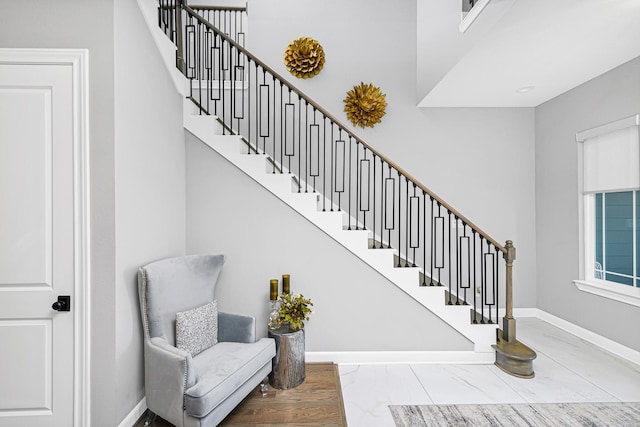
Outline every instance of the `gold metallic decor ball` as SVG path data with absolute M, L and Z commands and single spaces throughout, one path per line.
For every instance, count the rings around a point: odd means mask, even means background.
M 344 110 L 347 114 L 347 118 L 356 126 L 364 127 L 367 126 L 372 127 L 377 123 L 381 123 L 381 118 L 385 115 L 385 111 L 387 104 L 385 100 L 386 95 L 381 92 L 380 88 L 376 87 L 371 84 L 366 84 L 362 83 L 354 87 L 352 91 L 347 92 L 347 96 L 344 100 L 345 105 Z
M 284 53 L 284 60 L 286 68 L 290 73 L 299 78 L 311 78 L 318 74 L 323 68 L 325 61 L 325 56 L 322 46 L 314 39 L 307 37 L 300 37 L 289 44 Z

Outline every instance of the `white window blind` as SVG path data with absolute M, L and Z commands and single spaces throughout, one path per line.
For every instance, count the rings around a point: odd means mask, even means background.
M 583 190 L 585 194 L 600 192 L 630 190 L 640 188 L 640 138 L 637 116 L 633 116 L 632 120 L 626 119 L 617 123 L 618 126 L 605 125 L 599 128 L 577 134 L 579 141 L 584 143 L 583 152 Z

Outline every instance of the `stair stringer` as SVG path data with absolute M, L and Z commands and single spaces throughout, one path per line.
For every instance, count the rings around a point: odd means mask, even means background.
M 246 148 L 240 136 L 228 135 L 221 135 L 219 123 L 211 116 L 188 114 L 194 110 L 185 104 L 184 128 L 301 215 L 394 284 L 400 289 L 451 326 L 473 343 L 475 352 L 479 354 L 479 361 L 488 362 L 487 353 L 493 353 L 491 346 L 495 341 L 497 324 L 470 324 L 470 306 L 450 306 L 445 304 L 445 287 L 419 286 L 419 268 L 406 267 L 394 268 L 394 255 L 398 252 L 394 249 L 368 249 L 368 242 L 373 233 L 367 230 L 344 230 L 343 224 L 345 213 L 337 211 L 318 211 L 318 193 L 298 193 L 292 191 L 292 173 L 271 173 L 272 165 L 267 161 L 268 157 L 263 154 L 246 154 Z

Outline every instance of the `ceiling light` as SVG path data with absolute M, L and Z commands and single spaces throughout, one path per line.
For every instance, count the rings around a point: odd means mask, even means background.
M 525 86 L 516 90 L 517 93 L 524 93 L 532 91 L 534 88 L 534 86 Z

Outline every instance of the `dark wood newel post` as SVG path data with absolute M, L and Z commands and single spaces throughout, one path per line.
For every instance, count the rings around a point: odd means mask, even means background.
M 512 241 L 508 240 L 505 245 L 503 254 L 506 264 L 506 290 L 505 315 L 503 319 L 503 330 L 498 329 L 497 343 L 492 346 L 495 351 L 496 359 L 495 364 L 505 372 L 511 375 L 522 378 L 532 378 L 535 376 L 533 368 L 533 361 L 537 356 L 535 352 L 530 348 L 516 339 L 516 321 L 513 315 L 513 262 L 516 257 L 516 251 Z
M 183 45 L 183 36 L 182 13 L 182 7 L 185 0 L 176 0 L 176 7 L 174 8 L 175 14 L 176 36 L 176 44 L 177 48 L 176 55 L 176 66 L 184 75 L 186 72 L 186 67 L 184 58 Z
M 511 240 L 507 240 L 505 246 L 506 251 L 504 254 L 504 258 L 506 262 L 506 312 L 503 321 L 503 339 L 508 343 L 512 343 L 516 341 L 516 322 L 513 316 L 513 262 L 516 258 L 516 250 Z

